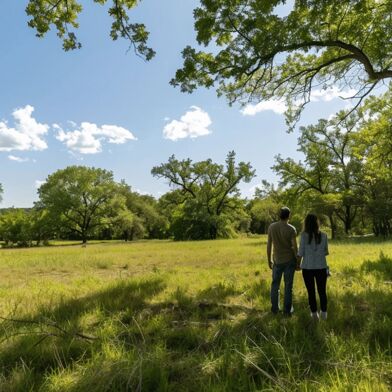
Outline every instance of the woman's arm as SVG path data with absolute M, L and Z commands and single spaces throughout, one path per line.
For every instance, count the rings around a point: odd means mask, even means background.
M 300 257 L 304 257 L 305 249 L 305 240 L 304 235 L 302 232 L 300 239 L 300 244 L 298 252 L 298 256 Z

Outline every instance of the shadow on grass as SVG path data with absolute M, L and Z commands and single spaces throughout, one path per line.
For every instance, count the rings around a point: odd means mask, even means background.
M 240 294 L 240 291 L 236 288 L 234 284 L 228 285 L 220 282 L 220 283 L 203 290 L 198 293 L 197 298 L 198 300 L 221 301 L 225 300 L 228 296 L 234 296 Z
M 99 312 L 99 316 L 89 332 L 99 339 L 88 341 L 71 336 L 64 338 L 50 337 L 41 344 L 35 345 L 40 336 L 32 334 L 38 330 L 27 326 L 13 326 L 13 333 L 26 333 L 3 343 L 0 358 L 3 374 L 0 384 L 0 391 L 55 390 L 68 391 L 211 391 L 298 390 L 301 382 L 317 382 L 328 372 L 335 374 L 334 363 L 352 358 L 355 354 L 354 347 L 357 343 L 369 356 L 385 355 L 391 357 L 392 294 L 382 289 L 363 291 L 359 293 L 347 292 L 340 294 L 330 293 L 330 321 L 317 325 L 310 322 L 305 298 L 300 298 L 294 316 L 288 319 L 270 314 L 268 310 L 223 302 L 230 297 L 241 295 L 250 301 L 269 294 L 269 282 L 262 280 L 249 286 L 244 293 L 231 286 L 216 284 L 192 296 L 179 287 L 166 301 L 154 302 L 154 297 L 165 289 L 165 282 L 159 278 L 138 282 L 122 282 L 87 296 L 63 302 L 51 309 L 42 308 L 35 317 L 54 321 L 71 331 L 80 329 L 83 319 Z M 384 259 L 373 262 L 365 262 L 361 270 L 385 277 L 389 270 Z M 3 325 L 2 335 L 9 333 Z M 357 362 L 362 366 L 363 360 L 360 356 Z
M 366 261 L 362 264 L 361 268 L 361 272 L 366 273 L 372 273 L 383 280 L 387 280 L 392 281 L 392 258 L 388 257 L 381 252 L 378 260 L 374 261 Z

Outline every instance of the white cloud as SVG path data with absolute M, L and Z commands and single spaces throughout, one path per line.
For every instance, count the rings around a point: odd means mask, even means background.
M 334 87 L 329 89 L 313 90 L 311 94 L 310 101 L 313 102 L 329 102 L 333 100 L 338 98 L 347 99 L 353 97 L 354 97 L 357 92 L 356 90 L 351 89 L 343 91 L 340 90 L 336 87 Z
M 12 155 L 8 155 L 8 159 L 12 161 L 19 162 L 19 163 L 28 162 L 29 160 L 29 158 L 24 158 Z
M 246 116 L 253 116 L 260 112 L 267 111 L 272 111 L 277 114 L 282 114 L 286 111 L 287 107 L 284 101 L 280 100 L 266 100 L 268 101 L 263 101 L 257 104 L 249 104 L 245 106 L 243 110 L 241 110 L 241 113 Z
M 9 152 L 14 150 L 19 151 L 26 151 L 33 150 L 40 151 L 45 149 L 48 147 L 46 142 L 43 137 L 49 131 L 49 126 L 38 122 L 31 116 L 34 111 L 34 107 L 30 105 L 25 106 L 25 107 L 14 110 L 12 114 L 14 121 L 14 126 L 10 127 L 6 121 L 0 121 L 0 151 L 4 151 Z
M 208 129 L 212 122 L 208 113 L 196 106 L 192 106 L 189 111 L 188 111 L 182 116 L 180 120 L 172 120 L 170 123 L 166 124 L 163 130 L 163 135 L 165 139 L 169 139 L 175 141 L 179 139 L 190 138 L 196 138 L 202 136 L 206 136 L 212 132 Z
M 263 101 L 257 104 L 249 104 L 244 107 L 241 111 L 242 114 L 248 116 L 253 116 L 260 112 L 267 111 L 272 111 L 277 114 L 282 114 L 286 111 L 287 107 L 286 103 L 282 100 L 266 100 L 268 101 Z M 329 89 L 313 90 L 310 97 L 310 102 L 329 102 L 335 99 L 339 98 L 348 99 L 356 95 L 356 91 L 352 89 L 342 91 L 335 87 Z
M 71 152 L 75 152 L 83 154 L 95 154 L 102 151 L 102 143 L 107 142 L 113 144 L 123 144 L 130 140 L 137 140 L 137 138 L 128 130 L 122 127 L 114 125 L 103 125 L 100 127 L 93 123 L 87 122 L 82 122 L 78 128 L 71 131 L 64 131 L 59 125 L 55 124 L 52 126 L 58 130 L 56 138 L 60 141 L 64 143 Z
M 34 186 L 37 190 L 38 189 L 42 186 L 41 185 L 45 184 L 46 181 L 44 180 L 36 180 L 34 184 Z

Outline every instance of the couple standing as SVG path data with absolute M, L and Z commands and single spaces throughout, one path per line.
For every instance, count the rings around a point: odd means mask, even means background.
M 279 312 L 279 292 L 281 280 L 283 274 L 285 287 L 284 294 L 284 309 L 283 311 L 286 316 L 291 316 L 293 311 L 292 300 L 292 292 L 294 276 L 296 270 L 302 270 L 303 279 L 308 293 L 308 300 L 312 318 L 317 321 L 320 317 L 325 320 L 327 317 L 327 302 L 326 285 L 328 275 L 326 257 L 328 254 L 328 242 L 326 233 L 320 231 L 318 217 L 313 214 L 308 214 L 305 219 L 303 232 L 301 233 L 299 250 L 296 241 L 297 233 L 295 227 L 289 224 L 290 214 L 290 209 L 284 206 L 280 212 L 280 221 L 271 224 L 268 229 L 267 255 L 269 266 L 272 270 L 271 299 L 271 311 L 275 314 Z M 321 312 L 319 316 L 317 309 L 317 304 L 315 286 L 319 295 Z

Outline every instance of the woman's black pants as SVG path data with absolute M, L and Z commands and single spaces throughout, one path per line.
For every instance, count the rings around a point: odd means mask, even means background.
M 327 312 L 327 296 L 326 292 L 327 272 L 325 268 L 323 269 L 303 269 L 302 273 L 305 285 L 307 289 L 309 305 L 311 312 L 317 312 L 317 305 L 315 289 L 315 283 L 317 286 L 317 290 L 319 295 L 320 301 L 320 307 L 322 312 Z

